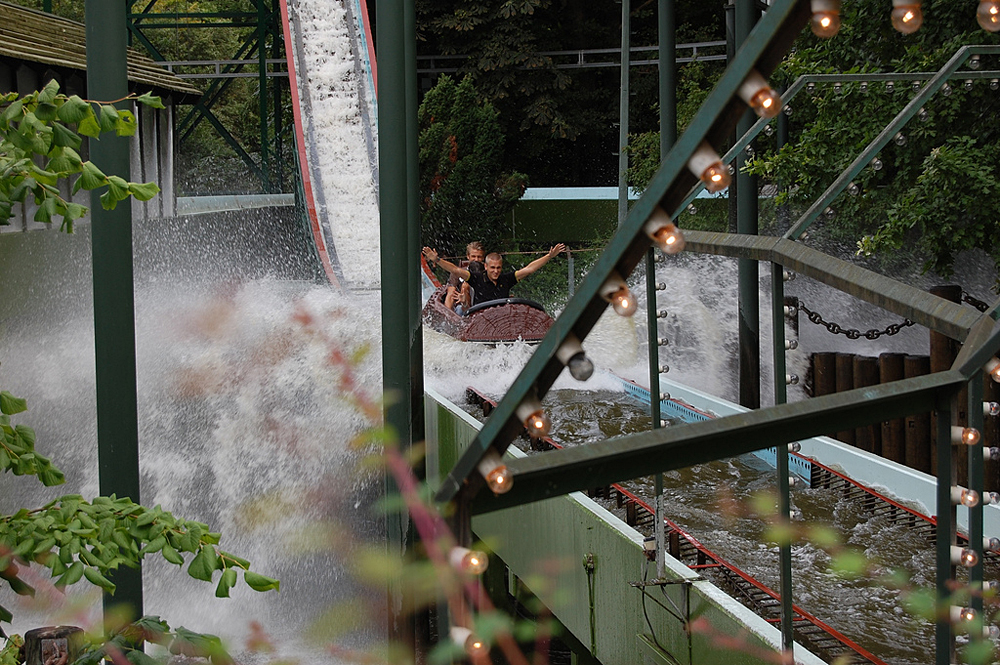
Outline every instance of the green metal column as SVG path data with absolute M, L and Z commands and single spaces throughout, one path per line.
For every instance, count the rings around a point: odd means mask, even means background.
M 404 5 L 404 41 L 406 72 L 405 100 L 407 115 L 406 135 L 407 183 L 408 274 L 411 278 L 408 282 L 408 347 L 410 362 L 410 442 L 418 442 L 424 439 L 422 327 L 421 322 L 422 309 L 421 304 L 420 257 L 422 245 L 419 205 L 419 151 L 418 136 L 419 130 L 417 118 L 419 104 L 416 59 L 416 32 L 415 1 L 409 0 Z
M 658 0 L 658 11 L 660 130 L 660 161 L 665 158 L 676 139 L 676 92 L 675 77 L 676 41 L 674 19 L 674 0 Z M 653 430 L 661 426 L 658 338 L 655 262 L 655 247 L 650 247 L 646 254 L 647 296 L 647 320 L 651 417 Z M 665 576 L 665 557 L 663 495 L 663 474 L 656 473 L 654 480 L 654 501 L 655 517 L 658 527 L 655 533 L 657 550 L 656 561 L 658 579 Z
M 630 0 L 622 0 L 621 52 L 620 103 L 619 161 L 618 180 L 618 222 L 620 226 L 627 216 L 628 206 L 628 194 L 627 179 L 628 157 L 627 149 L 629 125 L 629 85 L 630 63 Z
M 774 398 L 775 404 L 783 404 L 787 402 L 784 324 L 784 294 L 783 267 L 777 263 L 771 263 L 772 304 L 772 333 Z M 782 648 L 791 654 L 794 648 L 793 621 L 793 599 L 791 541 L 779 543 L 779 571 L 781 606 L 781 620 Z M 784 520 L 786 524 L 790 523 L 789 450 L 787 443 L 783 442 L 777 445 L 776 456 L 779 519 Z
M 408 140 L 415 122 L 415 108 L 408 107 L 408 81 L 415 80 L 415 72 L 409 74 L 407 59 L 408 44 L 416 39 L 407 13 L 412 14 L 412 0 L 379 0 L 376 4 L 379 102 L 380 246 L 382 291 L 381 295 L 384 410 L 385 424 L 396 433 L 401 450 L 412 446 L 414 417 L 411 393 L 414 367 L 411 361 L 411 344 L 415 342 L 411 327 L 412 283 L 418 275 L 408 269 L 400 271 L 397 266 L 410 266 L 414 250 L 409 223 L 410 151 Z M 413 629 L 405 612 L 407 590 L 403 584 L 391 584 L 389 590 L 389 638 L 415 648 Z M 404 512 L 389 514 L 387 522 L 389 556 L 404 557 L 411 546 L 408 515 Z M 393 478 L 386 476 L 386 492 L 390 497 L 398 492 Z
M 759 296 L 759 270 L 757 261 L 746 259 L 738 259 L 739 305 L 738 329 L 739 337 L 739 386 L 740 404 L 749 408 L 760 408 L 760 347 Z M 743 152 L 735 159 L 736 179 L 737 233 L 758 235 L 757 185 L 756 178 L 743 173 L 743 167 L 747 159 L 747 153 Z M 744 0 L 735 2 L 735 48 L 737 52 L 746 41 L 758 17 L 756 3 L 751 0 Z M 748 109 L 737 125 L 737 136 L 743 136 L 757 120 L 754 114 Z
M 110 211 L 104 209 L 99 200 L 101 190 L 95 190 L 91 197 L 91 220 L 93 275 L 99 477 L 100 494 L 126 496 L 136 502 L 140 501 L 134 302 L 133 281 L 131 200 L 126 200 Z M 118 0 L 85 0 L 85 23 L 87 47 L 87 95 L 92 100 L 115 100 L 128 95 L 125 4 Z M 103 172 L 130 179 L 130 140 L 112 132 L 90 141 L 90 158 Z M 118 589 L 113 599 L 105 595 L 104 608 L 125 609 L 136 618 L 143 610 L 141 569 L 121 568 L 111 577 Z
M 268 31 L 267 13 L 265 4 L 266 0 L 256 0 L 257 8 L 257 21 L 258 41 L 257 45 L 258 61 L 258 83 L 259 87 L 258 98 L 260 137 L 260 167 L 263 174 L 263 188 L 265 193 L 270 193 L 272 189 L 271 176 L 269 166 L 268 96 L 267 91 L 268 84 L 267 77 L 267 55 L 266 42 Z
M 951 426 L 953 417 L 951 400 L 945 397 L 939 397 L 936 411 L 937 479 L 936 507 L 937 511 L 936 546 L 936 593 L 937 615 L 935 627 L 935 665 L 949 665 L 952 661 L 955 646 L 949 611 L 951 603 L 954 568 L 951 562 L 951 547 L 955 542 L 956 506 L 952 503 L 951 488 L 954 483 L 954 471 L 952 460 Z
M 981 436 L 979 445 L 967 446 L 969 481 L 969 488 L 979 493 L 981 500 L 979 506 L 970 510 L 969 521 L 969 546 L 978 553 L 978 562 L 969 572 L 969 584 L 973 591 L 971 605 L 981 619 L 981 623 L 985 623 L 983 596 L 976 591 L 982 591 L 984 578 L 983 563 L 984 548 L 983 544 L 984 528 L 984 468 L 985 464 L 983 442 L 984 422 L 983 399 L 984 395 L 983 376 L 981 372 L 977 372 L 969 382 L 968 395 L 968 426 L 979 431 Z M 982 631 L 973 630 L 970 635 L 972 642 L 981 642 L 984 638 Z

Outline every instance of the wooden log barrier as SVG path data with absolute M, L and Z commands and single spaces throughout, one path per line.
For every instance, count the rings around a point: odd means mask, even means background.
M 927 473 L 931 473 L 931 415 L 929 411 L 917 414 L 911 414 L 905 418 L 904 446 L 905 450 L 905 464 L 914 469 Z M 904 359 L 904 378 L 912 378 L 928 374 L 930 370 L 930 359 L 926 356 L 907 355 Z
M 843 392 L 854 388 L 854 354 L 838 353 L 836 357 L 836 392 Z M 856 445 L 856 438 L 855 429 L 838 432 L 836 438 L 851 445 Z
M 881 428 L 882 456 L 893 461 L 905 464 L 905 422 L 903 418 L 899 418 L 883 422 Z M 878 358 L 880 384 L 904 379 L 904 354 L 898 353 L 882 353 Z
M 859 388 L 877 385 L 879 381 L 879 371 L 877 359 L 870 357 L 854 356 L 853 369 L 854 388 Z M 881 425 L 877 423 L 855 428 L 855 446 L 862 450 L 881 455 Z

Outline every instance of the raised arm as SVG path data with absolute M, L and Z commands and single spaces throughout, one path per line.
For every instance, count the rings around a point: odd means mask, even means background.
M 565 244 L 559 243 L 551 248 L 547 254 L 531 262 L 527 265 L 515 272 L 515 276 L 518 281 L 535 272 L 547 263 L 550 259 L 566 250 Z
M 433 268 L 439 266 L 452 274 L 454 274 L 463 279 L 467 280 L 470 275 L 469 271 L 458 266 L 446 260 L 440 258 L 437 251 L 425 246 L 422 251 L 425 258 Z

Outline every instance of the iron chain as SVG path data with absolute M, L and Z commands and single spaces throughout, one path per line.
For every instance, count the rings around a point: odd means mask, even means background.
M 962 301 L 966 303 L 971 305 L 981 312 L 985 312 L 989 307 L 988 303 L 982 301 L 975 298 L 968 293 L 963 291 L 962 296 Z
M 837 334 L 843 334 L 850 339 L 855 340 L 864 337 L 869 340 L 873 340 L 877 339 L 883 335 L 897 335 L 903 328 L 914 325 L 914 321 L 905 318 L 902 322 L 888 325 L 884 330 L 873 329 L 863 332 L 856 329 L 846 329 L 834 322 L 826 322 L 819 313 L 811 310 L 803 303 L 799 300 L 797 308 L 806 314 L 811 323 L 825 326 L 830 333 Z

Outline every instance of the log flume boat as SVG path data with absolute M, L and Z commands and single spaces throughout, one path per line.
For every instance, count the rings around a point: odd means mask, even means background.
M 421 262 L 427 280 L 435 287 L 423 310 L 423 322 L 433 329 L 462 341 L 491 344 L 512 343 L 518 341 L 539 343 L 554 322 L 540 304 L 531 300 L 514 297 L 483 302 L 472 306 L 462 316 L 444 305 L 447 287 L 438 281 L 423 258 Z

